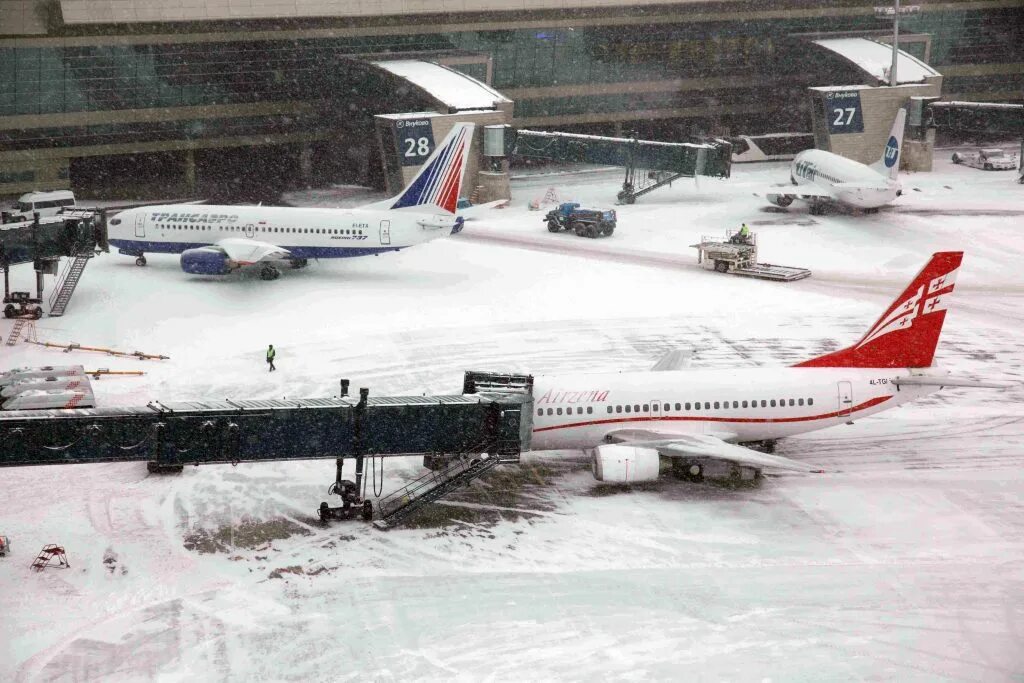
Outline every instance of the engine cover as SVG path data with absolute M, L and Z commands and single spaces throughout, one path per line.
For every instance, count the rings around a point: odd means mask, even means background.
M 777 194 L 769 194 L 767 197 L 768 201 L 773 204 L 780 207 L 787 207 L 792 204 L 793 200 L 792 196 Z
M 201 247 L 182 251 L 180 259 L 180 264 L 183 271 L 193 274 L 208 275 L 221 275 L 228 274 L 232 269 L 229 260 L 222 250 L 212 247 Z
M 611 483 L 631 483 L 655 481 L 659 478 L 660 460 L 657 451 L 645 448 L 638 448 L 621 445 L 604 445 L 594 449 L 592 459 L 593 476 L 599 481 Z

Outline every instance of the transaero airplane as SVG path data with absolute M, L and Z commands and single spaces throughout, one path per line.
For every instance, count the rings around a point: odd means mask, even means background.
M 394 198 L 355 209 L 307 208 L 248 206 L 175 205 L 147 206 L 121 212 L 108 223 L 109 242 L 123 254 L 136 256 L 136 264 L 144 267 L 147 253 L 181 253 L 181 269 L 192 274 L 223 275 L 243 266 L 259 264 L 262 279 L 277 279 L 280 265 L 301 269 L 312 258 L 342 258 L 371 255 L 398 250 L 460 232 L 464 219 L 455 214 L 475 125 L 469 122 L 456 124 L 402 193 Z
M 872 212 L 890 203 L 903 193 L 897 179 L 907 110 L 899 109 L 881 158 L 869 166 L 827 151 L 814 149 L 803 151 L 794 158 L 790 171 L 791 184 L 775 185 L 763 191 L 768 201 L 780 207 L 787 207 L 796 199 L 808 201 L 811 214 L 819 214 L 824 204 L 835 203 Z
M 917 399 L 944 386 L 1006 388 L 1008 384 L 953 377 L 931 365 L 962 258 L 962 252 L 937 252 L 903 292 L 855 345 L 784 368 L 680 369 L 682 355 L 674 351 L 648 372 L 538 376 L 534 383 L 533 450 L 593 449 L 593 474 L 599 481 L 628 483 L 657 480 L 661 455 L 672 459 L 674 472 L 686 479 L 725 478 L 739 481 L 759 479 L 763 468 L 816 472 L 812 465 L 771 454 L 775 440 L 854 421 Z M 769 453 L 756 451 L 741 444 L 762 445 Z

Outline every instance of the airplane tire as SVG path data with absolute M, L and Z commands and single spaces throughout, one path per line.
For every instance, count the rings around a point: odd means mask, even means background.
M 137 257 L 135 262 L 137 266 L 142 267 L 146 266 L 147 265 L 147 261 L 145 257 L 141 255 Z
M 278 278 L 280 274 L 278 270 L 272 266 L 268 265 L 261 268 L 260 275 L 261 279 L 269 281 L 270 280 L 274 280 Z

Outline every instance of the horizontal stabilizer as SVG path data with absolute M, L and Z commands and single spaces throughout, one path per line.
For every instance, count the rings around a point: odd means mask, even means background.
M 1014 383 L 1001 381 L 987 380 L 978 380 L 948 376 L 944 377 L 917 375 L 899 378 L 893 381 L 899 386 L 930 386 L 1005 389 L 1014 387 Z

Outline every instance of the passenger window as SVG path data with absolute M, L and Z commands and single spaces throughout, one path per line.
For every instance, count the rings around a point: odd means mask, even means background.
M 669 411 L 671 410 L 671 406 L 669 403 L 665 403 L 663 406 L 663 410 L 665 411 Z
M 713 404 L 715 409 L 719 409 L 720 404 L 718 403 L 720 402 L 714 402 L 714 404 Z
M 711 407 L 711 406 L 710 402 L 704 402 L 704 408 L 705 410 L 709 410 Z
M 686 404 L 685 402 L 685 409 L 686 411 L 690 411 L 691 409 L 691 403 L 687 402 Z
M 695 402 L 697 403 L 694 403 L 694 409 L 698 411 L 701 409 L 701 405 L 699 402 Z
M 548 408 L 547 411 L 547 415 L 549 416 L 553 415 L 553 410 L 552 408 Z
M 765 400 L 761 400 L 761 406 L 762 408 L 767 407 L 767 401 Z
M 613 406 L 610 406 L 610 404 L 607 408 L 607 412 L 610 414 L 613 413 Z
M 675 406 L 675 410 L 677 411 L 681 411 L 681 405 L 680 403 L 676 403 Z
M 788 399 L 788 405 L 790 406 L 794 406 L 795 404 L 795 403 L 794 399 Z
M 631 407 L 630 405 L 626 405 L 625 407 L 625 411 L 626 413 L 630 413 L 631 411 Z
M 737 401 L 733 401 L 732 406 L 735 409 L 739 407 L 739 402 Z
M 650 409 L 650 405 L 648 404 L 644 404 L 643 407 L 644 412 L 648 412 Z
M 593 408 L 594 407 L 588 406 L 586 410 L 587 414 L 593 414 Z
M 639 404 L 636 404 L 633 406 L 634 412 L 640 412 L 640 406 Z
M 812 404 L 813 406 L 813 398 L 808 398 L 807 401 L 807 405 L 811 406 Z
M 556 414 L 558 415 L 562 415 L 563 412 L 561 407 L 560 409 L 560 407 L 556 409 Z
M 538 416 L 543 416 L 544 412 L 544 411 L 542 408 L 537 411 Z
M 747 408 L 748 406 L 748 402 L 749 401 L 745 400 L 743 401 L 742 402 L 742 408 Z
M 776 400 L 772 399 L 771 401 L 770 399 L 770 406 L 772 407 L 776 407 Z
M 617 405 L 616 407 L 615 405 L 615 412 L 618 413 L 622 413 L 622 407 L 621 405 Z
M 804 404 L 804 400 L 805 399 L 802 398 L 798 399 L 798 404 L 799 406 L 803 406 Z
M 577 414 L 583 414 L 583 408 L 581 407 L 577 407 L 577 411 L 576 409 Z

